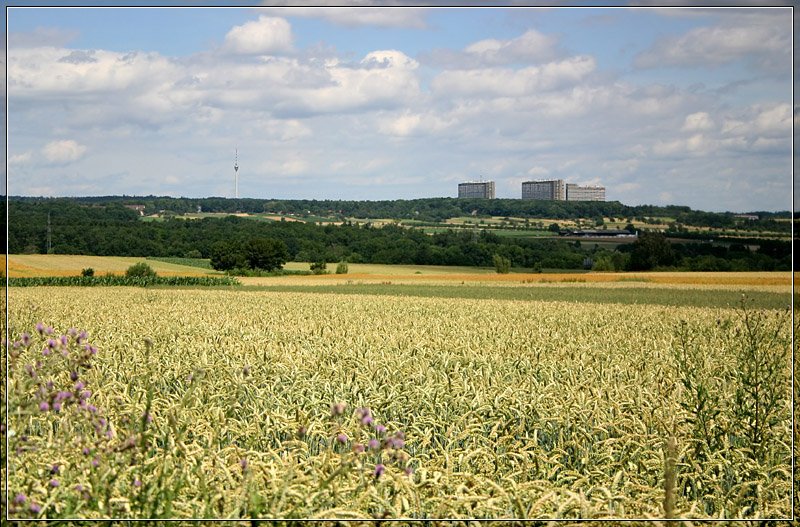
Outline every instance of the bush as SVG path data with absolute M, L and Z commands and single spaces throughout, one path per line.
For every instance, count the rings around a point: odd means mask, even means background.
M 189 251 L 184 254 L 184 258 L 197 259 L 198 259 L 202 258 L 202 254 L 199 250 L 195 249 Z
M 157 276 L 156 272 L 145 262 L 140 262 L 129 267 L 126 271 L 125 276 L 130 277 L 153 278 Z
M 337 266 L 335 272 L 335 274 L 347 274 L 349 269 L 348 264 L 346 261 L 341 261 Z
M 327 264 L 323 261 L 318 261 L 310 264 L 310 269 L 313 274 L 318 275 L 322 274 L 326 274 Z
M 496 254 L 493 257 L 493 261 L 497 274 L 506 274 L 510 272 L 511 263 L 510 259 Z
M 94 269 L 90 267 L 91 268 L 86 268 L 81 270 L 81 276 L 88 277 L 93 277 L 94 275 Z

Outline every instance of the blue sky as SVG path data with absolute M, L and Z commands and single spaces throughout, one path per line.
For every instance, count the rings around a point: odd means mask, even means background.
M 629 204 L 678 204 L 706 210 L 787 210 L 791 207 L 792 67 L 792 14 L 790 9 L 518 8 L 179 8 L 9 8 L 8 13 L 8 192 L 13 195 L 77 196 L 109 195 L 233 196 L 233 148 L 239 148 L 240 196 L 258 198 L 339 199 L 392 199 L 456 195 L 457 182 L 481 178 L 496 180 L 498 197 L 519 198 L 521 181 L 552 178 L 607 187 L 607 198 Z

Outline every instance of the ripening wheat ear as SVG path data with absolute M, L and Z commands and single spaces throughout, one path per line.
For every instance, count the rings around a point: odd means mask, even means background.
M 664 498 L 663 505 L 665 518 L 668 519 L 674 518 L 676 477 L 677 442 L 673 431 L 668 438 L 665 446 L 664 457 Z

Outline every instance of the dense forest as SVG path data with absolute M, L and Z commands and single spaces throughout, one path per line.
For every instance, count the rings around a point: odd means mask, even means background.
M 220 242 L 244 244 L 255 238 L 279 240 L 286 244 L 289 260 L 366 263 L 492 266 L 495 254 L 509 259 L 513 267 L 535 269 L 578 269 L 593 265 L 599 269 L 609 270 L 665 268 L 699 270 L 788 270 L 791 265 L 791 246 L 789 242 L 760 240 L 755 251 L 742 244 L 668 243 L 663 234 L 644 233 L 637 242 L 620 246 L 616 251 L 602 250 L 590 242 L 574 242 L 558 239 L 534 239 L 501 237 L 487 230 L 449 231 L 429 235 L 420 230 L 389 225 L 381 228 L 351 224 L 321 226 L 313 223 L 283 221 L 267 222 L 232 216 L 191 220 L 167 216 L 164 221 L 152 222 L 141 221 L 137 212 L 123 206 L 124 199 L 14 199 L 9 202 L 8 248 L 10 253 L 46 253 L 48 248 L 47 234 L 48 216 L 50 225 L 50 249 L 52 253 L 121 256 L 181 256 L 210 258 L 214 245 Z M 192 200 L 156 198 L 157 206 L 169 206 L 171 211 L 180 212 L 182 206 L 197 207 L 193 202 L 203 202 L 203 210 L 210 209 L 215 200 Z M 464 206 L 458 199 L 441 202 L 441 210 L 451 202 Z M 393 217 L 386 209 L 370 216 Z M 620 204 L 597 203 L 598 211 L 604 206 L 615 207 Z M 135 203 L 146 203 L 149 198 L 127 199 Z M 527 203 L 533 208 L 547 202 L 526 202 L 506 200 Z M 397 214 L 411 202 L 399 202 Z M 429 203 L 434 208 L 435 200 L 414 200 Z M 504 200 L 474 200 L 492 203 Z M 327 202 L 341 205 L 348 202 Z M 570 205 L 591 206 L 584 203 Z
M 164 213 L 177 215 L 196 212 L 199 208 L 202 212 L 231 213 L 239 212 L 255 214 L 267 212 L 286 214 L 346 218 L 384 218 L 438 222 L 449 218 L 469 215 L 510 217 L 562 219 L 610 217 L 644 221 L 648 218 L 659 217 L 674 218 L 676 224 L 719 229 L 734 228 L 760 231 L 791 232 L 789 222 L 775 220 L 791 218 L 790 212 L 753 211 L 748 213 L 759 216 L 759 220 L 744 220 L 729 212 L 721 213 L 696 211 L 684 206 L 625 205 L 619 202 L 580 202 L 504 199 L 427 198 L 408 200 L 359 201 L 327 200 L 291 200 L 208 198 L 179 198 L 148 196 L 141 197 L 119 196 L 68 198 L 72 202 L 87 205 L 128 204 L 144 205 L 144 214 Z M 42 203 L 48 201 L 41 198 L 11 197 L 13 201 L 23 203 Z

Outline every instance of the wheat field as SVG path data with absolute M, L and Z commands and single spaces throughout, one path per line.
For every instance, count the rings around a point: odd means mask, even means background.
M 9 470 L 8 474 L 12 517 L 131 518 L 666 518 L 775 518 L 791 516 L 790 330 L 788 311 L 551 302 L 394 297 L 251 291 L 33 287 L 9 290 Z M 771 396 L 769 409 L 754 409 L 748 390 L 755 386 Z M 765 366 L 749 377 L 742 376 L 751 363 Z

